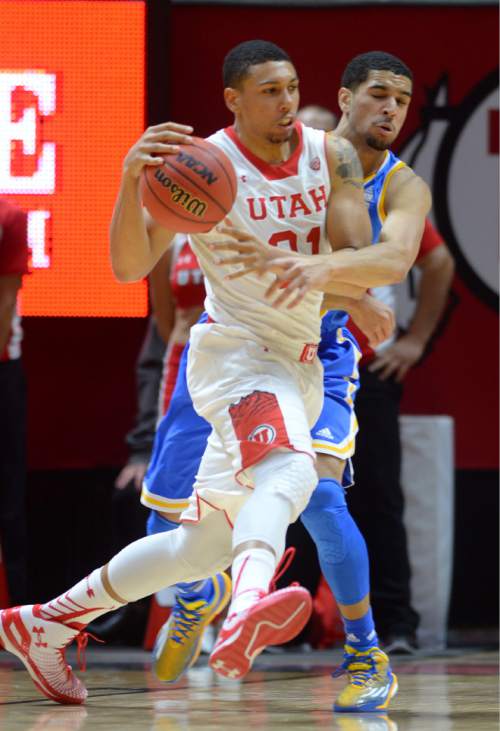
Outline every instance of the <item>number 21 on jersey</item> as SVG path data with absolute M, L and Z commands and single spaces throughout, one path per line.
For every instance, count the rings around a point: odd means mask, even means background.
M 285 231 L 282 231 L 272 234 L 268 241 L 269 244 L 273 246 L 278 246 L 281 244 L 288 244 L 288 247 L 291 251 L 298 252 L 298 236 L 294 231 L 289 230 Z M 319 246 L 321 230 L 319 226 L 318 226 L 311 229 L 307 235 L 306 242 L 310 245 L 311 249 L 309 253 L 313 255 L 319 254 Z M 283 245 L 279 248 L 285 248 Z

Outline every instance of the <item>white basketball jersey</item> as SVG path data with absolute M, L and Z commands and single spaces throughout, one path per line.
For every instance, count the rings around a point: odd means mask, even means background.
M 232 225 L 250 232 L 262 241 L 286 251 L 295 251 L 305 254 L 325 254 L 332 251 L 326 235 L 326 210 L 330 189 L 330 180 L 326 157 L 324 132 L 306 127 L 299 122 L 295 125 L 300 140 L 291 157 L 281 165 L 271 165 L 258 158 L 242 145 L 233 128 L 218 131 L 207 139 L 226 153 L 234 166 L 238 185 L 237 196 L 233 207 L 228 216 Z M 228 273 L 237 270 L 236 266 L 221 266 L 214 263 L 215 254 L 206 247 L 207 241 L 221 239 L 221 234 L 213 230 L 207 234 L 191 235 L 190 240 L 206 279 L 207 296 L 205 302 L 206 311 L 214 321 L 230 326 L 242 326 L 252 336 L 274 344 L 317 343 L 320 337 L 320 314 L 322 292 L 310 292 L 297 307 L 288 310 L 285 305 L 277 308 L 263 296 L 275 275 L 267 274 L 261 278 L 252 274 L 230 281 L 223 279 Z M 232 252 L 217 252 L 217 257 L 229 256 Z

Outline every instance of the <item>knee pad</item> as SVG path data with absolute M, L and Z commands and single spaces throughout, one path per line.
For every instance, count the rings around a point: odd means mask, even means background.
M 324 575 L 337 600 L 343 604 L 353 604 L 358 602 L 369 593 L 369 569 L 368 556 L 365 542 L 348 510 L 343 488 L 334 480 L 322 479 L 314 492 L 309 504 L 301 516 L 302 521 L 316 545 L 320 564 Z
M 151 510 L 146 525 L 146 529 L 147 535 L 151 535 L 164 532 L 170 531 L 178 528 L 180 524 L 165 518 L 156 510 Z
M 318 482 L 318 476 L 312 459 L 308 454 L 291 451 L 284 451 L 280 449 L 272 452 L 261 462 L 252 468 L 255 486 L 255 490 L 269 490 L 281 495 L 291 503 L 292 509 L 292 515 L 291 522 L 294 522 L 307 505 L 312 493 Z
M 315 542 L 323 562 L 338 563 L 344 559 L 346 551 L 346 527 L 350 525 L 348 509 L 343 488 L 336 481 L 321 479 L 315 489 L 307 506 L 302 515 L 302 521 Z

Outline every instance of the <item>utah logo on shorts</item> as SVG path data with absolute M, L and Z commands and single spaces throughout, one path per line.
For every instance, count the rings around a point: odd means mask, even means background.
M 243 470 L 259 461 L 271 450 L 279 446 L 284 448 L 293 449 L 289 439 L 284 420 L 276 395 L 265 391 L 255 390 L 229 406 L 229 413 L 236 436 L 240 444 L 241 462 Z
M 276 438 L 276 431 L 273 426 L 267 424 L 263 424 L 258 426 L 249 434 L 248 439 L 250 441 L 259 442 L 263 444 L 270 444 L 274 442 Z

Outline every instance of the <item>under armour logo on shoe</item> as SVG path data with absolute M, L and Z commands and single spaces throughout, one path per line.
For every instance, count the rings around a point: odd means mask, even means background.
M 225 669 L 225 665 L 224 661 L 218 660 L 216 662 L 212 664 L 212 668 L 216 670 L 221 670 Z
M 236 668 L 231 670 L 224 673 L 226 677 L 233 679 L 239 678 L 240 673 Z M 221 660 L 217 660 L 216 662 L 211 665 L 214 670 L 226 670 L 225 662 Z
M 87 592 L 86 590 L 87 595 L 89 598 L 93 598 L 95 597 L 95 593 L 93 589 L 90 586 L 89 581 L 89 577 L 86 577 L 87 585 Z
M 33 634 L 37 635 L 37 641 L 35 642 L 35 646 L 37 647 L 44 648 L 48 647 L 48 643 L 42 641 L 42 637 L 45 633 L 45 632 L 44 628 L 40 626 L 40 627 L 33 626 L 32 630 Z

